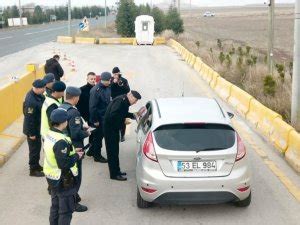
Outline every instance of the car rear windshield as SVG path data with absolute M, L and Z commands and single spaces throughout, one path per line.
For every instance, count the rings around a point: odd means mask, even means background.
M 154 131 L 154 136 L 157 143 L 160 147 L 168 150 L 183 151 L 200 151 L 219 150 L 231 148 L 235 142 L 235 132 L 230 126 L 219 124 L 174 124 L 170 125 L 165 125 L 158 128 Z

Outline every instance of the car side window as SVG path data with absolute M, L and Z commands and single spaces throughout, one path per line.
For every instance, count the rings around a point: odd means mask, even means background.
M 147 115 L 148 113 L 147 118 L 145 118 L 142 128 L 143 128 L 143 132 L 146 134 L 148 132 L 152 125 L 152 112 L 151 107 L 147 113 Z
M 139 125 L 141 129 L 142 129 L 144 133 L 147 133 L 151 127 L 152 125 L 152 108 L 150 103 L 147 103 L 146 106 L 147 111 L 143 118 L 141 120 Z

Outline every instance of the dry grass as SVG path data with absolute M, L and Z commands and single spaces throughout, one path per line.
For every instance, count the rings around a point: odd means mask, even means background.
M 178 36 L 173 35 L 168 31 L 168 38 L 173 37 L 193 53 L 201 58 L 204 62 L 210 66 L 226 79 L 236 85 L 243 89 L 265 105 L 282 115 L 285 121 L 290 122 L 290 116 L 291 105 L 290 101 L 291 97 L 291 78 L 287 70 L 285 72 L 285 78 L 283 82 L 278 73 L 275 71 L 274 78 L 276 85 L 274 96 L 264 94 L 264 79 L 268 74 L 268 69 L 265 60 L 265 55 L 256 49 L 251 49 L 249 54 L 246 54 L 246 46 L 235 42 L 231 40 L 225 41 L 222 42 L 222 47 L 218 46 L 217 41 L 198 39 L 187 30 L 185 33 Z M 231 64 L 228 64 L 226 60 L 222 63 L 219 58 L 220 52 L 223 52 L 226 57 L 234 47 L 236 53 L 230 54 Z M 251 59 L 251 55 L 257 57 L 257 63 L 254 65 L 248 65 L 246 60 Z M 238 47 L 242 47 L 243 51 L 242 61 L 241 65 L 237 62 L 240 55 L 238 52 Z

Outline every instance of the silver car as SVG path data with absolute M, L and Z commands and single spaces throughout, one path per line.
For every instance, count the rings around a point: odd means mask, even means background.
M 234 114 L 225 112 L 215 99 L 205 98 L 167 98 L 153 100 L 147 103 L 143 110 L 144 114 L 139 121 L 137 129 L 137 139 L 138 145 L 136 171 L 137 189 L 137 204 L 139 208 L 148 208 L 152 203 L 165 204 L 212 204 L 232 202 L 236 205 L 242 207 L 250 206 L 251 198 L 251 179 L 245 147 L 240 137 L 233 127 L 230 120 Z

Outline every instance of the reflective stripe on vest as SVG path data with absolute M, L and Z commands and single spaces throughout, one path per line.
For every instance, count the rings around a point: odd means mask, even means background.
M 50 105 L 55 104 L 57 105 L 57 107 L 61 104 L 54 99 L 49 97 L 46 97 L 42 107 L 41 114 L 41 135 L 44 137 L 46 135 L 50 128 L 49 125 L 49 123 L 47 115 L 47 110 Z
M 43 171 L 45 175 L 48 179 L 54 180 L 58 180 L 61 178 L 61 174 L 62 172 L 60 168 L 58 167 L 53 148 L 56 142 L 60 140 L 64 140 L 69 143 L 71 143 L 71 141 L 69 137 L 68 137 L 64 134 L 56 132 L 55 132 L 51 130 L 45 135 L 44 142 L 44 149 L 45 155 L 44 160 Z M 76 164 L 70 169 L 73 175 L 76 176 L 78 175 L 78 171 L 77 164 Z M 75 150 L 73 146 L 72 148 L 73 148 L 71 152 L 70 151 L 70 156 L 75 154 Z

